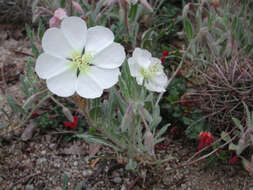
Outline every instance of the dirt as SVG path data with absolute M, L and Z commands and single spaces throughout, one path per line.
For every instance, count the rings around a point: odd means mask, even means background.
M 124 190 L 129 189 L 138 190 L 142 189 L 163 190 L 171 189 L 188 190 L 223 190 L 250 189 L 252 180 L 242 168 L 239 162 L 234 165 L 230 165 L 228 161 L 216 162 L 213 167 L 208 166 L 205 161 L 198 162 L 192 165 L 179 169 L 171 170 L 186 162 L 197 150 L 197 144 L 188 140 L 183 136 L 176 140 L 166 133 L 166 139 L 167 147 L 163 150 L 157 150 L 158 154 L 164 157 L 172 157 L 170 161 L 162 165 L 160 169 L 144 169 L 146 178 L 139 178 L 136 173 L 125 170 L 123 165 L 118 164 L 115 160 L 92 158 L 89 155 L 89 144 L 80 139 L 69 141 L 64 140 L 66 134 L 58 133 L 49 130 L 45 132 L 38 128 L 36 128 L 32 138 L 27 141 L 21 141 L 21 135 L 25 128 L 29 125 L 34 125 L 32 119 L 28 125 L 22 128 L 12 135 L 10 139 L 0 139 L 0 190 L 58 190 L 63 189 L 63 181 L 64 175 L 69 177 L 68 186 L 70 190 L 74 189 L 74 187 L 82 181 L 84 190 Z M 23 103 L 24 97 L 20 85 L 19 77 L 22 73 L 27 55 L 31 53 L 29 42 L 24 36 L 18 38 L 8 35 L 8 29 L 1 30 L 0 46 L 0 66 L 5 65 L 8 71 L 5 77 L 5 83 L 0 76 L 0 82 L 2 89 L 15 97 L 19 103 Z M 96 155 L 115 155 L 114 151 L 103 146 Z M 0 101 L 0 106 L 10 113 L 5 101 Z M 4 116 L 0 113 L 0 120 L 4 120 Z M 0 95 L 3 96 L 3 91 Z

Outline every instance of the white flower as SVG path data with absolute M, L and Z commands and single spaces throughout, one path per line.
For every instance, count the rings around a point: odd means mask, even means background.
M 134 77 L 136 77 L 137 82 L 137 84 L 142 85 L 144 81 L 144 85 L 148 90 L 158 92 L 164 92 L 166 89 L 168 83 L 168 79 L 166 75 L 163 70 L 160 59 L 152 57 L 151 53 L 146 50 L 138 48 L 136 48 L 133 53 L 133 57 L 128 58 L 128 62 L 130 70 L 130 74 Z
M 96 98 L 101 96 L 104 89 L 110 88 L 118 82 L 118 78 L 120 74 L 119 68 L 124 61 L 126 55 L 123 46 L 114 42 L 114 36 L 110 29 L 101 26 L 97 26 L 87 29 L 86 23 L 80 17 L 66 17 L 61 24 L 61 28 L 50 28 L 45 33 L 42 40 L 42 47 L 44 51 L 38 58 L 36 62 L 35 70 L 40 78 L 45 79 L 48 89 L 55 94 L 62 97 L 67 97 L 72 95 L 76 92 L 81 96 L 85 98 Z

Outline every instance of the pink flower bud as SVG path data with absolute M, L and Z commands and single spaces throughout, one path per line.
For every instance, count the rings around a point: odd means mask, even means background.
M 55 27 L 59 28 L 62 20 L 67 17 L 67 13 L 65 9 L 61 8 L 58 8 L 56 11 L 55 9 L 54 16 L 50 19 L 49 24 L 50 29 L 51 27 Z
M 72 1 L 73 6 L 79 13 L 83 14 L 84 11 L 83 10 L 79 3 L 78 3 L 74 1 Z
M 49 25 L 50 29 L 51 27 L 55 27 L 59 28 L 60 26 L 61 20 L 60 20 L 56 17 L 55 16 L 53 17 L 49 20 Z
M 61 8 L 57 8 L 59 9 L 56 9 L 54 13 L 54 17 L 59 18 L 57 19 L 62 20 L 67 17 L 67 13 L 65 9 Z

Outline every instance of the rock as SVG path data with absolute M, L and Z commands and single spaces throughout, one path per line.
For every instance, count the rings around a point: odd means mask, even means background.
M 78 166 L 78 162 L 76 161 L 74 161 L 73 165 L 76 166 Z
M 170 185 L 171 184 L 171 180 L 170 177 L 165 175 L 162 180 L 165 185 Z
M 34 190 L 34 186 L 31 184 L 29 184 L 25 186 L 25 190 Z
M 71 172 L 64 172 L 64 173 L 69 179 L 71 176 Z
M 84 177 L 85 177 L 89 176 L 93 174 L 93 171 L 88 169 L 89 170 L 84 170 L 82 173 Z
M 119 184 L 123 181 L 122 180 L 121 178 L 117 176 L 118 177 L 114 177 L 112 181 L 117 184 Z
M 0 183 L 4 180 L 1 176 L 0 178 Z
M 35 126 L 34 122 L 31 121 L 25 129 L 21 136 L 21 139 L 24 141 L 26 141 L 32 138 L 33 134 L 35 130 Z
M 48 161 L 47 160 L 47 159 L 43 157 L 43 158 L 38 159 L 36 163 L 37 163 L 37 165 L 41 164 Z
M 181 186 L 182 190 L 186 190 L 187 188 L 186 184 L 181 184 Z
M 56 144 L 53 143 L 49 145 L 49 148 L 52 150 L 56 148 Z
M 121 190 L 127 190 L 126 186 L 124 185 L 122 185 Z

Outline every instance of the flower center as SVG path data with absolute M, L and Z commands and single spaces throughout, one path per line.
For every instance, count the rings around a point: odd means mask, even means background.
M 150 80 L 152 77 L 156 76 L 156 73 L 161 71 L 160 66 L 159 68 L 159 63 L 155 63 L 155 64 L 150 66 L 147 68 L 141 68 L 140 72 L 142 75 L 146 80 Z
M 93 57 L 92 52 L 85 52 L 85 54 L 81 55 L 81 53 L 77 52 L 73 52 L 72 54 L 71 52 L 70 59 L 71 61 L 69 62 L 70 66 L 74 69 L 72 70 L 77 70 L 77 72 L 81 74 L 85 74 L 88 71 L 91 64 L 94 59 L 94 55 Z

